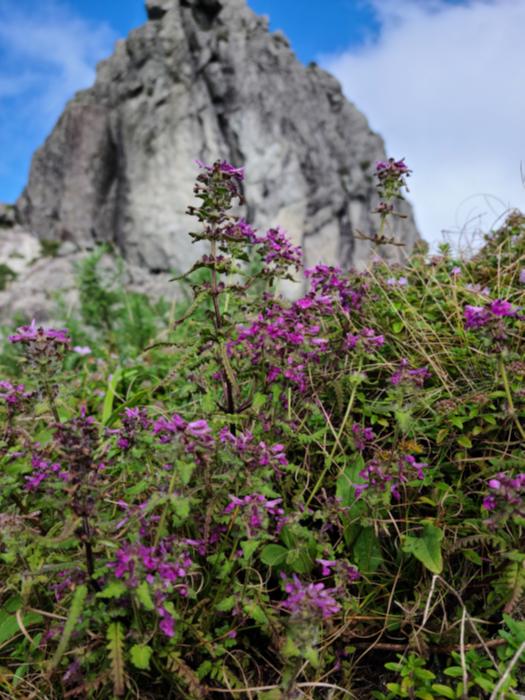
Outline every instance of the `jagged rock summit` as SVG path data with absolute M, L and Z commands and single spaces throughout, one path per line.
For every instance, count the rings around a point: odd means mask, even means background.
M 386 157 L 383 142 L 369 127 L 364 116 L 343 97 L 338 81 L 315 65 L 303 66 L 296 58 L 282 32 L 269 33 L 267 19 L 254 14 L 243 0 L 146 0 L 148 22 L 117 43 L 115 53 L 98 66 L 95 86 L 76 95 L 68 104 L 50 136 L 34 156 L 27 186 L 16 205 L 19 224 L 45 240 L 70 241 L 81 249 L 103 241 L 114 242 L 129 262 L 155 272 L 187 268 L 199 252 L 186 234 L 194 223 L 184 213 L 191 198 L 197 158 L 210 162 L 220 157 L 246 169 L 247 219 L 261 229 L 278 223 L 305 249 L 307 261 L 358 265 L 370 256 L 369 243 L 354 239 L 355 229 L 369 233 L 376 229 L 377 218 L 370 214 L 374 201 L 372 170 L 375 160 Z M 410 250 L 418 234 L 408 205 L 408 218 L 400 222 L 398 234 Z M 394 259 L 401 249 L 392 247 L 382 251 Z
M 383 140 L 371 131 L 364 116 L 343 97 L 338 81 L 315 65 L 305 67 L 297 60 L 282 32 L 269 33 L 267 19 L 255 15 L 243 0 L 146 0 L 148 21 L 116 46 L 115 53 L 98 66 L 94 87 L 77 94 L 68 104 L 46 143 L 34 154 L 28 184 L 14 207 L 0 207 L 0 266 L 9 287 L 0 293 L 0 318 L 7 320 L 17 313 L 44 321 L 53 313 L 53 292 L 60 289 L 74 305 L 74 264 L 85 249 L 92 249 L 97 242 L 111 242 L 126 258 L 130 288 L 148 289 L 153 295 L 165 292 L 167 275 L 152 276 L 145 274 L 187 270 L 202 251 L 186 234 L 195 222 L 184 213 L 192 198 L 192 186 L 197 173 L 196 158 L 210 163 L 220 157 L 245 168 L 246 219 L 261 230 L 280 224 L 305 251 L 307 264 L 323 263 L 362 267 L 371 256 L 370 243 L 355 237 L 355 232 L 374 233 L 378 226 L 373 172 L 375 161 L 386 159 Z M 418 236 L 409 204 L 401 203 L 407 219 L 399 219 L 396 234 L 406 247 L 384 247 L 378 252 L 396 262 L 411 249 Z M 58 249 L 59 258 L 38 260 L 40 242 L 44 249 Z

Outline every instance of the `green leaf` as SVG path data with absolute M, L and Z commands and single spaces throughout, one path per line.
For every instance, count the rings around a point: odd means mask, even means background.
M 260 542 L 259 540 L 246 540 L 242 542 L 241 541 L 240 545 L 244 555 L 244 558 L 247 559 L 251 558 L 251 557 L 259 546 Z
M 151 594 L 148 583 L 144 580 L 137 588 L 135 592 L 140 603 L 141 603 L 145 610 L 150 611 L 154 611 L 155 607 Z
M 448 668 L 444 670 L 444 674 L 451 677 L 458 678 L 456 677 L 461 677 L 463 674 L 461 667 L 454 666 Z
M 119 598 L 129 590 L 122 581 L 113 581 L 104 587 L 101 591 L 96 594 L 96 597 L 105 599 L 106 598 Z
M 438 431 L 438 432 L 436 436 L 436 444 L 441 444 L 446 438 L 449 433 L 449 429 L 447 428 L 443 428 Z
M 377 537 L 374 531 L 373 527 L 363 527 L 354 541 L 352 549 L 353 559 L 360 572 L 366 575 L 374 573 L 383 562 L 381 547 Z
M 404 322 L 401 320 L 397 320 L 399 321 L 395 321 L 392 325 L 392 331 L 396 334 L 397 334 L 401 333 L 404 327 Z
M 432 684 L 432 688 L 435 692 L 440 694 L 442 697 L 447 698 L 454 700 L 455 696 L 454 691 L 447 686 L 437 683 L 436 684 Z
M 363 478 L 359 476 L 359 472 L 364 468 L 364 461 L 361 455 L 355 455 L 352 459 L 352 465 L 346 466 L 336 481 L 336 497 L 341 499 L 342 505 L 348 507 L 352 506 L 360 502 L 355 499 L 355 493 L 354 484 L 364 483 Z
M 72 634 L 83 611 L 85 601 L 88 591 L 87 585 L 81 584 L 75 590 L 68 615 L 59 643 L 54 655 L 49 664 L 49 670 L 54 670 L 58 665 L 62 657 L 66 651 Z
M 106 637 L 108 642 L 107 646 L 111 662 L 111 666 L 113 685 L 113 694 L 118 697 L 123 696 L 125 689 L 123 648 L 124 644 L 124 634 L 122 622 L 113 622 L 108 627 Z
M 462 553 L 466 559 L 479 566 L 483 565 L 483 561 L 480 555 L 474 550 L 470 549 L 467 549 L 462 551 Z
M 190 505 L 190 499 L 186 497 L 176 496 L 172 496 L 171 500 L 171 504 L 174 511 L 177 517 L 177 520 L 176 524 L 179 525 L 187 519 L 190 513 L 191 508 Z
M 412 427 L 413 421 L 412 416 L 409 411 L 403 410 L 399 410 L 395 412 L 395 417 L 400 428 L 403 433 L 408 433 Z
M 417 559 L 429 570 L 435 574 L 440 574 L 443 568 L 443 564 L 440 543 L 443 538 L 443 531 L 432 524 L 425 524 L 421 537 L 404 536 L 402 548 L 404 552 L 411 554 Z
M 131 659 L 132 664 L 137 668 L 143 670 L 148 670 L 150 666 L 150 660 L 153 650 L 149 645 L 143 645 L 136 644 L 131 647 L 130 651 Z
M 243 606 L 244 612 L 248 615 L 255 621 L 261 624 L 266 625 L 268 624 L 269 620 L 261 606 L 253 602 L 249 602 Z
M 275 544 L 267 544 L 262 550 L 259 556 L 260 560 L 265 564 L 269 566 L 279 566 L 285 562 L 287 557 L 288 551 L 285 547 Z
M 314 563 L 308 551 L 307 547 L 303 545 L 302 547 L 296 548 L 289 550 L 286 559 L 286 563 L 292 568 L 294 572 L 302 574 L 307 573 L 313 568 Z
M 212 662 L 208 660 L 204 660 L 198 667 L 196 671 L 196 674 L 199 680 L 203 680 L 210 672 L 212 670 L 213 666 Z
M 102 419 L 102 423 L 106 425 L 112 415 L 114 402 L 118 385 L 122 377 L 122 369 L 118 368 L 111 376 L 107 388 L 103 406 Z
M 196 465 L 193 463 L 188 463 L 178 460 L 176 463 L 178 473 L 179 473 L 182 483 L 186 486 L 190 481 L 191 477 Z
M 457 443 L 461 446 L 468 449 L 472 448 L 472 442 L 467 436 L 463 435 L 457 438 Z
M 15 615 L 3 609 L 0 613 L 0 645 L 15 637 L 21 632 Z M 41 615 L 34 613 L 28 613 L 22 616 L 23 623 L 26 628 L 32 625 L 40 623 L 43 619 Z M 21 604 L 20 598 L 16 598 L 17 606 L 12 612 L 16 612 L 16 610 Z M 13 607 L 6 604 L 4 608 L 9 608 Z
M 252 403 L 252 410 L 256 412 L 260 411 L 260 410 L 267 400 L 267 396 L 261 393 L 257 392 L 254 397 Z
M 216 610 L 222 612 L 228 612 L 232 610 L 235 605 L 236 601 L 236 597 L 232 595 L 225 598 L 214 606 Z
M 258 700 L 282 700 L 283 697 L 281 689 L 276 688 L 268 691 L 260 691 L 258 694 Z

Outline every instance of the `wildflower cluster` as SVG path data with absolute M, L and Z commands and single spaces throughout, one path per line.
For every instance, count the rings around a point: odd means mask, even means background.
M 411 455 L 403 455 L 397 459 L 384 461 L 375 458 L 369 461 L 364 469 L 359 472 L 359 476 L 366 481 L 362 484 L 357 484 L 354 486 L 356 498 L 358 498 L 366 491 L 382 493 L 388 489 L 396 501 L 401 500 L 400 488 L 402 484 L 405 484 L 416 479 L 419 480 L 424 480 L 424 469 L 428 464 L 417 462 L 416 458 Z
M 189 209 L 201 225 L 192 238 L 207 247 L 186 280 L 194 299 L 178 305 L 163 336 L 134 338 L 135 355 L 126 352 L 108 301 L 95 337 L 72 321 L 71 332 L 28 324 L 11 336 L 12 347 L 0 358 L 5 374 L 0 382 L 0 505 L 0 571 L 6 595 L 0 606 L 2 657 L 1 690 L 14 697 L 148 697 L 200 697 L 236 693 L 315 697 L 352 690 L 356 697 L 482 697 L 518 693 L 524 629 L 520 616 L 525 588 L 522 545 L 525 485 L 520 447 L 525 436 L 524 346 L 519 327 L 523 292 L 520 269 L 525 251 L 525 219 L 512 218 L 509 251 L 499 238 L 476 263 L 452 260 L 448 250 L 429 261 L 417 256 L 402 270 L 380 264 L 361 274 L 322 264 L 306 271 L 304 295 L 292 302 L 279 297 L 277 283 L 300 270 L 302 253 L 278 227 L 262 234 L 231 212 L 234 204 L 244 205 L 244 170 L 222 161 L 200 167 L 195 193 L 199 205 Z M 409 173 L 403 160 L 378 163 L 383 224 Z M 478 338 L 470 330 L 499 334 L 500 354 L 480 351 Z M 432 657 L 436 674 L 425 671 L 425 656 Z M 377 670 L 377 650 L 387 663 L 384 673 Z M 480 307 L 462 305 L 477 293 Z M 126 309 L 127 323 L 135 308 L 132 299 Z M 523 227 L 523 246 L 515 229 Z
M 464 310 L 465 328 L 475 330 L 486 327 L 491 333 L 492 337 L 496 340 L 503 340 L 507 337 L 504 319 L 509 318 L 523 318 L 519 313 L 520 309 L 516 307 L 508 301 L 504 299 L 498 299 L 481 306 L 466 305 Z
M 283 603 L 283 607 L 287 609 L 294 618 L 304 618 L 308 620 L 327 619 L 335 615 L 341 610 L 341 606 L 334 596 L 338 594 L 336 589 L 328 589 L 322 582 L 316 583 L 305 583 L 300 580 L 298 576 L 294 574 L 291 579 L 284 578 L 284 589 L 288 596 Z
M 399 367 L 391 376 L 390 380 L 393 385 L 407 384 L 411 384 L 416 387 L 422 387 L 426 379 L 430 378 L 432 376 L 430 371 L 426 367 L 418 368 L 411 368 L 409 361 L 403 357 L 399 363 Z
M 256 535 L 262 529 L 267 530 L 269 517 L 272 517 L 275 521 L 277 534 L 285 523 L 284 511 L 281 506 L 282 502 L 282 498 L 267 499 L 263 494 L 250 494 L 241 498 L 229 495 L 230 502 L 224 511 L 225 515 L 240 512 L 242 519 L 246 521 L 247 537 L 249 538 Z
M 519 473 L 514 476 L 510 476 L 504 473 L 499 473 L 497 476 L 489 480 L 488 484 L 490 491 L 483 501 L 483 508 L 488 511 L 489 517 L 486 523 L 492 528 L 496 528 L 501 526 L 509 520 L 514 520 L 518 523 L 523 525 L 525 522 L 525 473 Z
M 406 178 L 410 176 L 411 171 L 404 162 L 404 159 L 398 160 L 390 158 L 386 161 L 378 161 L 376 164 L 376 176 L 378 183 L 378 193 L 382 200 L 383 208 L 388 209 L 394 199 L 401 197 L 401 191 L 403 188 L 407 189 L 406 182 Z M 382 209 L 379 213 L 383 214 Z M 389 212 L 393 211 L 389 208 Z
M 173 637 L 175 622 L 172 605 L 166 602 L 169 595 L 175 593 L 183 598 L 187 597 L 192 574 L 195 567 L 189 552 L 185 550 L 183 543 L 179 543 L 173 538 L 164 538 L 155 546 L 148 546 L 141 544 L 131 544 L 125 545 L 118 549 L 115 555 L 115 560 L 108 565 L 114 572 L 116 578 L 125 582 L 130 589 L 137 589 L 146 581 L 152 592 L 155 609 L 160 619 L 159 628 L 168 637 Z

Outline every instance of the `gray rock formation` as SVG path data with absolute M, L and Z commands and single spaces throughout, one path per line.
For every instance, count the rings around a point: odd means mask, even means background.
M 185 215 L 196 171 L 195 158 L 210 162 L 220 157 L 246 167 L 247 220 L 262 229 L 279 223 L 305 249 L 307 261 L 360 266 L 370 257 L 370 243 L 354 238 L 355 231 L 375 232 L 378 218 L 370 214 L 375 202 L 372 171 L 375 160 L 386 158 L 383 140 L 371 131 L 364 116 L 344 98 L 337 80 L 313 64 L 305 68 L 296 58 L 282 32 L 268 33 L 267 19 L 256 16 L 242 0 L 146 0 L 148 22 L 117 44 L 114 55 L 99 65 L 94 86 L 74 96 L 49 137 L 33 158 L 28 184 L 17 204 L 18 223 L 44 240 L 68 241 L 82 248 L 101 240 L 115 243 L 130 263 L 153 272 L 186 269 L 199 252 L 186 234 L 194 222 Z M 409 252 L 418 235 L 409 205 L 403 205 L 409 218 L 399 221 L 397 233 Z M 402 248 L 382 247 L 381 254 L 399 261 Z
M 41 323 L 58 320 L 56 316 L 60 300 L 62 307 L 68 314 L 77 311 L 79 306 L 79 295 L 77 283 L 77 265 L 86 255 L 81 252 L 64 254 L 59 254 L 54 257 L 42 257 L 24 268 L 23 274 L 19 274 L 16 281 L 0 292 L 0 321 L 12 327 L 11 319 L 16 316 L 36 319 Z M 107 278 L 109 287 L 113 286 L 118 278 L 120 283 L 129 291 L 142 293 L 154 300 L 173 298 L 175 291 L 173 282 L 169 283 L 169 274 L 150 275 L 148 271 L 131 264 L 126 264 L 121 274 L 118 273 L 118 265 L 113 255 L 105 254 L 98 265 L 103 278 Z M 0 254 L 2 249 L 0 238 Z

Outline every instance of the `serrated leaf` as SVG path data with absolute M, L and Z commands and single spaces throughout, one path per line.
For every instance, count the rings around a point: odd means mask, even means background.
M 178 524 L 179 524 L 188 518 L 191 510 L 190 502 L 189 498 L 185 497 L 177 496 L 172 496 L 171 500 L 171 504 L 174 511 L 178 519 Z
M 259 546 L 260 542 L 257 540 L 244 540 L 240 545 L 243 552 L 244 558 L 248 559 L 252 556 Z
M 225 598 L 214 606 L 216 610 L 222 612 L 228 612 L 232 610 L 235 605 L 236 601 L 236 597 L 232 595 Z
M 144 580 L 135 590 L 138 599 L 146 611 L 154 611 L 155 607 L 151 594 L 148 583 Z
M 268 625 L 268 618 L 265 613 L 261 606 L 254 602 L 250 602 L 243 606 L 244 612 L 257 622 L 264 625 Z
M 188 463 L 181 461 L 177 461 L 176 466 L 182 482 L 184 485 L 188 485 L 196 465 L 193 463 Z
M 128 591 L 127 586 L 121 581 L 113 581 L 107 585 L 100 591 L 96 595 L 97 598 L 101 598 L 106 599 L 116 598 L 120 597 Z
M 124 632 L 122 623 L 118 622 L 113 622 L 108 627 L 106 636 L 108 643 L 107 647 L 111 662 L 111 669 L 113 684 L 113 692 L 115 696 L 119 697 L 123 695 L 125 691 L 124 664 L 123 652 L 124 640 Z
M 143 645 L 135 644 L 130 648 L 131 663 L 137 668 L 143 670 L 148 670 L 150 667 L 150 658 L 153 653 L 153 649 L 147 645 Z
M 259 556 L 260 560 L 265 564 L 269 566 L 279 566 L 285 562 L 289 550 L 279 544 L 267 544 L 262 550 Z
M 429 570 L 435 574 L 440 574 L 443 568 L 443 564 L 440 544 L 443 537 L 443 531 L 432 524 L 425 524 L 421 537 L 405 536 L 403 540 L 402 548 L 404 552 L 411 554 L 417 559 Z
M 258 412 L 266 402 L 267 400 L 267 396 L 259 392 L 257 392 L 254 397 L 252 403 L 252 410 L 256 412 Z
M 196 674 L 199 680 L 203 680 L 210 672 L 213 668 L 211 661 L 205 660 L 197 667 Z
M 49 665 L 49 670 L 54 670 L 58 665 L 62 657 L 66 651 L 72 634 L 83 611 L 84 605 L 88 590 L 87 585 L 81 584 L 75 590 L 68 614 L 57 649 Z

